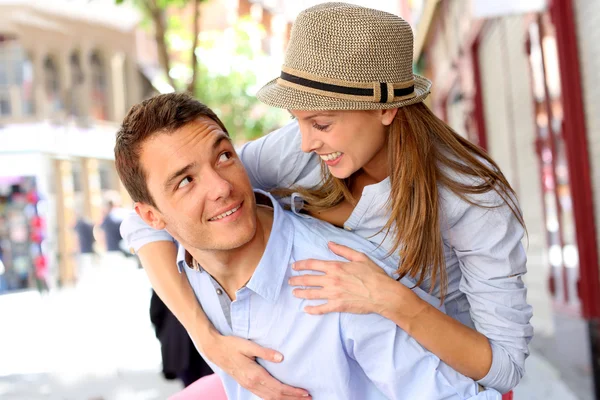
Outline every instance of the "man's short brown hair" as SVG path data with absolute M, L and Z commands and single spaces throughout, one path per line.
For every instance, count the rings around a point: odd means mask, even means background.
M 222 122 L 211 109 L 186 93 L 171 93 L 154 96 L 132 107 L 124 119 L 116 136 L 115 153 L 116 168 L 122 182 L 134 202 L 141 202 L 157 207 L 149 191 L 146 180 L 146 175 L 140 163 L 140 154 L 141 146 L 144 141 L 157 134 L 170 134 L 201 117 L 207 117 L 213 120 L 222 128 L 224 132 L 228 133 Z

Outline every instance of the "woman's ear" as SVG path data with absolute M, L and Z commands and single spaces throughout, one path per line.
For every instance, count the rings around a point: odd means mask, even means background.
M 381 121 L 383 125 L 388 126 L 392 123 L 397 114 L 398 110 L 397 108 L 393 108 L 391 109 L 387 109 L 381 110 Z

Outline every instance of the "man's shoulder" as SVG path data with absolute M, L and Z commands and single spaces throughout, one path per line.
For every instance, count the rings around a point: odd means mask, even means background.
M 300 254 L 305 258 L 310 258 L 321 257 L 322 259 L 339 260 L 343 260 L 328 249 L 328 242 L 334 242 L 351 248 L 357 251 L 364 253 L 387 271 L 392 265 L 395 271 L 394 261 L 387 257 L 387 252 L 381 247 L 356 234 L 315 218 L 299 216 L 289 211 L 285 211 L 286 215 L 293 221 L 294 227 L 294 244 L 296 248 L 306 252 L 308 254 Z

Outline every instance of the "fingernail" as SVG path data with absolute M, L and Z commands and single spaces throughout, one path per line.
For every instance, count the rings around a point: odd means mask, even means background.
M 275 354 L 274 358 L 275 362 L 281 362 L 283 359 L 283 355 L 278 353 L 279 354 Z
M 294 264 L 296 263 L 292 264 L 292 269 L 296 270 L 296 264 Z

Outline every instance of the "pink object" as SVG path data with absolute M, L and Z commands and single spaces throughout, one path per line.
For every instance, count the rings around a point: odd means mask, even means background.
M 183 390 L 171 396 L 168 400 L 227 400 L 226 394 L 220 379 L 216 374 L 211 374 L 198 380 Z

